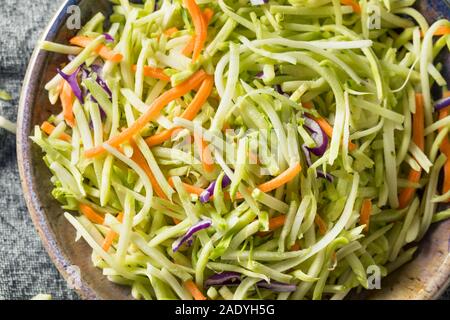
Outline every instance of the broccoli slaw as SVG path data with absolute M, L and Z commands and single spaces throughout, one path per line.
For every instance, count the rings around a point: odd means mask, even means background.
M 126 0 L 113 0 L 112 15 L 95 14 L 66 45 L 43 41 L 41 49 L 68 56 L 66 63 L 45 86 L 51 103 L 63 107 L 35 130 L 31 139 L 44 151 L 44 160 L 52 173 L 53 197 L 61 203 L 66 219 L 92 248 L 91 262 L 112 282 L 130 287 L 135 299 L 343 299 L 353 290 L 372 289 L 368 271 L 375 266 L 383 278 L 413 258 L 418 243 L 432 223 L 450 218 L 450 210 L 436 210 L 450 200 L 449 94 L 440 63 L 434 61 L 441 51 L 450 49 L 450 21 L 442 19 L 430 25 L 413 6 L 414 1 L 392 0 L 262 0 L 145 0 L 137 3 Z M 369 8 L 378 7 L 380 28 L 371 28 Z M 435 102 L 431 90 L 440 96 Z

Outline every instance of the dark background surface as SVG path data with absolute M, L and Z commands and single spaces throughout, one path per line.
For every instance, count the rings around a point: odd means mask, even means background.
M 22 194 L 16 160 L 15 136 L 0 128 L 0 262 L 0 299 L 29 299 L 38 293 L 47 293 L 52 295 L 54 299 L 78 299 L 77 295 L 67 285 L 53 265 L 42 245 L 28 213 Z M 6 90 L 13 96 L 13 100 L 8 102 L 0 100 L 0 115 L 16 122 L 17 109 L 22 82 L 31 53 L 45 27 L 63 1 L 59 0 L 0 0 L 0 89 Z M 450 300 L 450 290 L 446 291 L 445 298 Z

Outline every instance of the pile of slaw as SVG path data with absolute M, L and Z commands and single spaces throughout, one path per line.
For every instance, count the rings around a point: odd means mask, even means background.
M 68 221 L 92 248 L 92 262 L 112 282 L 130 287 L 135 299 L 344 299 L 352 289 L 374 289 L 369 271 L 375 267 L 383 278 L 413 258 L 417 243 L 433 223 L 450 217 L 450 210 L 436 211 L 438 204 L 450 201 L 449 98 L 441 64 L 433 62 L 440 52 L 450 47 L 450 22 L 444 19 L 430 25 L 413 6 L 414 0 L 280 0 L 276 1 L 186 0 L 136 1 L 116 0 L 109 18 L 98 12 L 70 41 L 71 45 L 43 42 L 40 48 L 67 56 L 67 62 L 45 86 L 51 103 L 63 107 L 40 126 L 36 126 L 32 140 L 43 150 L 54 187 L 52 194 L 61 204 Z M 440 93 L 438 102 L 432 98 L 431 88 Z M 372 28 L 371 19 L 379 19 L 379 28 Z

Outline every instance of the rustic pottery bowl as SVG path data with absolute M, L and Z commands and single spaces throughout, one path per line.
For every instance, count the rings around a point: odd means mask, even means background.
M 94 268 L 91 262 L 91 250 L 84 241 L 74 242 L 75 234 L 74 229 L 63 216 L 63 211 L 51 195 L 50 173 L 42 160 L 42 152 L 34 146 L 29 138 L 35 125 L 42 123 L 53 112 L 55 107 L 50 105 L 44 85 L 54 74 L 55 69 L 63 62 L 63 56 L 36 49 L 30 61 L 29 67 L 24 81 L 18 117 L 17 146 L 18 161 L 22 186 L 27 205 L 34 223 L 51 258 L 58 269 L 80 295 L 84 299 L 131 299 L 129 289 L 109 282 L 98 269 Z M 421 242 L 415 259 L 382 281 L 382 289 L 351 296 L 353 298 L 390 299 L 437 299 L 449 284 L 450 276 L 450 257 L 449 253 L 450 239 L 450 220 L 433 226 Z M 97 12 L 101 11 L 107 16 L 111 11 L 111 4 L 106 0 L 71 0 L 65 2 L 49 24 L 43 35 L 42 39 L 64 43 L 76 32 L 67 29 L 68 8 L 73 5 L 78 5 L 81 10 L 81 16 L 83 24 Z M 441 17 L 450 18 L 450 5 L 448 0 L 419 0 L 417 8 L 424 13 L 430 23 Z M 444 75 L 450 80 L 450 56 L 440 57 L 446 68 Z M 79 274 L 79 278 L 74 278 L 74 274 Z

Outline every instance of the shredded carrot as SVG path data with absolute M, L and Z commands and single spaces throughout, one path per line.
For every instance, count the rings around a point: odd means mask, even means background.
M 360 224 L 365 226 L 364 230 L 368 233 L 369 229 L 370 218 L 372 210 L 372 203 L 370 199 L 364 199 L 364 201 L 363 201 L 360 213 Z
M 164 35 L 166 35 L 168 37 L 172 37 L 173 35 L 174 34 L 179 31 L 177 27 L 173 27 L 171 28 L 170 28 L 164 31 Z
M 193 194 L 200 195 L 206 190 L 199 187 L 194 186 L 186 183 L 182 183 L 183 186 L 187 192 Z M 170 186 L 173 187 L 174 187 L 173 179 L 171 176 L 168 180 Z
M 144 66 L 144 76 L 165 81 L 170 81 L 170 77 L 164 73 L 164 70 L 160 68 L 157 68 L 148 66 Z M 133 65 L 132 68 L 132 69 L 135 73 L 137 70 L 137 65 Z
M 312 117 L 319 125 L 328 137 L 332 138 L 333 134 L 333 128 L 324 117 Z M 311 109 L 315 106 L 310 102 L 305 102 L 301 104 L 307 109 Z M 350 141 L 349 142 L 348 147 L 350 151 L 352 151 L 356 150 L 357 146 L 357 145 Z
M 202 136 L 197 133 L 194 133 L 194 141 L 197 147 L 202 165 L 203 169 L 207 172 L 209 173 L 213 171 L 215 167 L 212 155 L 207 143 L 203 140 Z
M 182 220 L 180 220 L 176 218 L 172 218 L 174 223 L 177 225 L 182 222 L 180 221 Z
M 273 231 L 280 228 L 284 226 L 286 220 L 286 216 L 284 215 L 279 215 L 281 216 L 274 217 L 270 219 L 269 220 L 269 228 L 272 232 Z
M 123 59 L 123 55 L 118 53 L 114 53 L 111 49 L 104 45 L 99 45 L 95 50 L 96 53 L 106 60 L 108 60 L 114 62 L 121 62 Z M 90 38 L 85 36 L 76 36 L 68 41 L 72 44 L 77 46 L 84 47 L 88 46 L 88 45 L 94 40 Z
M 272 180 L 262 184 L 257 187 L 257 188 L 266 193 L 272 191 L 294 179 L 301 170 L 301 166 L 298 162 L 296 165 L 292 166 L 285 171 L 277 177 Z M 205 191 L 204 189 L 187 184 L 183 183 L 184 186 L 189 193 L 200 195 Z M 242 194 L 238 193 L 236 195 L 236 199 L 241 199 L 243 198 Z M 173 188 L 173 182 L 172 178 L 169 178 L 169 183 Z M 230 195 L 225 194 L 226 197 Z
M 341 2 L 343 5 L 347 5 L 352 7 L 354 12 L 357 13 L 361 13 L 361 8 L 358 2 L 354 0 L 341 0 Z
M 161 144 L 168 140 L 177 133 L 180 129 L 178 128 L 171 128 L 173 129 L 165 130 L 146 139 L 146 142 L 150 148 Z
M 281 215 L 269 219 L 269 231 L 264 232 L 258 232 L 257 235 L 261 237 L 265 236 L 278 229 L 284 226 L 284 225 L 286 221 L 286 215 Z
M 186 56 L 188 56 L 193 52 L 195 44 L 196 38 L 195 36 L 192 36 L 187 44 L 182 51 L 182 54 Z
M 413 126 L 412 139 L 415 144 L 422 150 L 424 150 L 425 141 L 424 136 L 424 113 L 423 98 L 422 94 L 418 93 L 416 95 L 416 112 L 413 116 Z M 413 198 L 416 192 L 415 188 L 405 188 L 401 190 L 399 197 L 399 205 L 400 209 L 407 207 Z M 421 176 L 421 171 L 416 171 L 411 169 L 407 180 L 413 183 L 419 183 Z
M 67 81 L 64 80 L 60 96 L 63 111 L 63 115 L 66 122 L 69 126 L 73 128 L 75 125 L 75 120 L 73 112 L 73 105 L 75 97 L 75 96 L 72 89 L 70 85 Z
M 444 194 L 450 191 L 450 162 L 448 157 L 447 160 L 444 166 L 444 179 L 442 187 L 442 193 Z M 449 202 L 450 202 L 450 200 L 446 201 Z
M 160 198 L 167 199 L 167 197 L 162 189 L 159 184 L 157 180 L 151 170 L 144 156 L 133 139 L 132 139 L 130 144 L 133 148 L 133 154 L 131 158 L 131 160 L 132 160 L 138 164 L 145 172 L 150 180 L 150 181 L 155 192 Z
M 104 217 L 99 214 L 100 213 L 95 212 L 92 208 L 87 205 L 81 203 L 79 206 L 79 208 L 82 214 L 83 214 L 92 222 L 98 224 L 103 224 L 104 222 Z
M 186 109 L 182 114 L 181 117 L 184 119 L 192 121 L 199 112 L 204 104 L 205 104 L 212 91 L 214 84 L 214 80 L 211 75 L 207 75 L 201 85 L 196 95 L 192 101 Z
M 207 75 L 194 98 L 186 109 L 181 115 L 180 117 L 184 119 L 192 121 L 199 112 L 207 100 L 210 95 L 214 85 L 214 81 L 213 76 Z M 180 127 L 176 127 L 171 129 L 162 131 L 162 132 L 150 137 L 146 139 L 147 144 L 151 147 L 162 144 L 164 142 L 170 139 L 177 131 L 181 129 Z
M 281 186 L 289 182 L 295 178 L 300 172 L 302 168 L 301 167 L 300 163 L 297 163 L 289 168 L 285 171 L 275 178 L 269 181 L 258 186 L 258 187 L 261 191 L 266 193 L 276 189 Z
M 183 2 L 190 14 L 193 21 L 196 36 L 195 37 L 195 42 L 193 52 L 193 63 L 198 59 L 206 41 L 207 35 L 207 24 L 205 20 L 204 16 L 200 9 L 195 0 L 183 0 Z
M 203 14 L 206 24 L 209 24 L 211 20 L 214 15 L 214 11 L 210 8 L 205 8 L 203 12 Z
M 48 135 L 50 135 L 55 129 L 55 127 L 51 124 L 49 122 L 45 121 L 46 122 L 43 122 L 41 126 L 41 130 L 43 131 Z M 63 132 L 59 137 L 59 139 L 69 142 L 71 141 L 71 137 L 67 134 Z
M 292 251 L 299 251 L 301 248 L 300 244 L 298 241 L 294 243 L 289 250 Z
M 315 223 L 318 227 L 319 228 L 319 232 L 321 235 L 325 235 L 328 229 L 326 224 L 324 220 L 317 214 L 316 213 L 315 219 Z
M 225 122 L 223 126 L 222 131 L 225 132 L 230 129 L 232 128 L 230 127 L 229 123 Z
M 422 94 L 418 93 L 415 97 L 416 101 L 416 112 L 413 117 L 413 136 L 412 138 L 415 144 L 422 150 L 424 150 L 425 141 L 424 136 L 424 102 Z
M 202 293 L 197 286 L 192 280 L 189 280 L 184 283 L 184 284 L 186 288 L 191 294 L 193 296 L 194 300 L 207 300 L 207 299 Z
M 181 97 L 190 91 L 205 79 L 206 74 L 203 70 L 197 72 L 188 80 L 164 93 L 151 104 L 146 112 L 139 118 L 135 121 L 133 125 L 107 141 L 106 143 L 116 148 L 121 144 L 128 141 L 137 134 L 152 120 L 156 118 L 164 107 L 172 101 Z M 85 151 L 85 156 L 88 158 L 92 158 L 103 154 L 106 150 L 101 146 Z
M 111 230 L 110 230 L 106 236 L 104 240 L 102 245 L 102 249 L 106 252 L 108 252 L 112 245 L 114 241 L 118 236 L 118 235 L 115 231 Z M 123 212 L 120 212 L 117 216 L 117 220 L 122 223 L 123 219 Z
M 450 27 L 448 26 L 441 26 L 432 34 L 435 36 L 440 36 L 449 35 L 450 33 Z M 422 31 L 421 34 L 422 38 L 423 37 L 425 36 L 425 32 Z
M 191 37 L 191 38 L 182 52 L 183 55 L 188 56 L 193 52 L 195 45 L 196 39 L 195 35 Z M 203 13 L 204 18 L 206 25 L 208 25 L 214 14 L 214 11 L 211 9 L 210 8 L 206 8 Z
M 171 129 L 162 131 L 162 132 L 150 137 L 146 139 L 146 142 L 150 148 L 161 144 L 167 141 L 173 137 L 182 130 L 181 128 L 177 127 Z
M 447 158 L 446 162 L 444 166 L 444 178 L 442 186 L 442 194 L 443 194 L 447 193 L 450 189 L 450 141 L 447 135 L 442 142 L 440 146 L 440 151 L 444 154 L 445 154 Z M 449 115 L 449 107 L 448 107 L 441 110 L 440 109 L 439 116 L 439 120 L 443 119 Z M 444 93 L 444 98 L 450 97 L 450 91 L 448 91 Z M 438 130 L 440 131 L 443 129 L 441 128 Z

